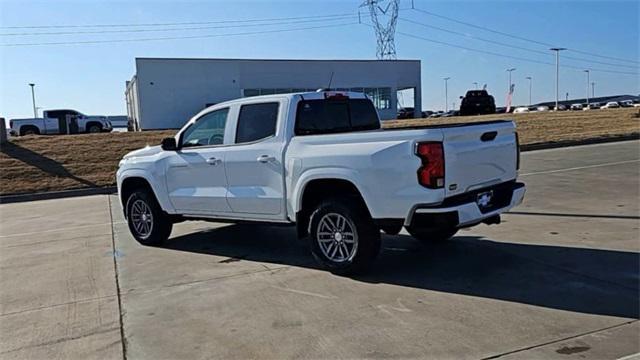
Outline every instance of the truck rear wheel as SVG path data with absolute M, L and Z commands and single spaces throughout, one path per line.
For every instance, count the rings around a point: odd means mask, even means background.
M 352 274 L 364 271 L 373 263 L 380 250 L 380 232 L 368 213 L 357 201 L 347 201 L 340 199 L 328 199 L 318 205 L 311 215 L 308 232 L 310 237 L 312 254 L 321 265 L 334 273 L 344 275 Z
M 40 133 L 38 128 L 34 126 L 25 126 L 20 129 L 20 134 L 21 136 L 32 135 L 39 135 Z
M 428 229 L 423 229 L 413 228 L 407 225 L 406 229 L 409 234 L 413 237 L 425 243 L 434 243 L 443 242 L 450 239 L 457 233 L 458 229 L 454 227 L 448 227 Z
M 152 193 L 145 189 L 136 189 L 129 197 L 126 204 L 127 223 L 131 233 L 137 241 L 144 245 L 159 245 L 168 239 L 171 233 L 173 224 L 169 218 L 163 211 Z

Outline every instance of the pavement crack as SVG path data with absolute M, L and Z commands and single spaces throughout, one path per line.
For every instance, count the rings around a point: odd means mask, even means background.
M 9 350 L 0 352 L 0 354 L 6 354 L 26 349 L 52 345 L 64 342 L 76 340 L 96 335 L 104 334 L 116 330 L 116 328 L 111 328 L 85 334 L 74 336 L 70 336 L 59 338 L 58 339 L 42 343 L 28 345 Z
M 26 313 L 36 311 L 49 309 L 63 306 L 72 305 L 88 302 L 102 300 L 111 298 L 117 295 L 108 295 L 106 296 L 98 297 L 78 300 L 62 303 L 43 306 L 39 307 L 10 312 L 0 314 L 0 317 L 8 316 Z
M 282 266 L 284 267 L 270 268 L 266 267 L 262 269 L 234 274 L 225 275 L 211 278 L 190 281 L 171 284 L 161 286 L 156 288 L 140 289 L 131 289 L 127 290 L 122 294 L 127 295 L 133 293 L 140 294 L 149 293 L 157 290 L 170 288 L 183 286 L 187 286 L 214 281 L 227 279 L 232 278 L 238 278 L 255 274 L 264 273 L 275 273 L 283 269 L 288 268 L 288 266 Z
M 121 289 L 119 281 L 118 265 L 116 256 L 117 252 L 115 242 L 115 236 L 112 204 L 110 195 L 107 196 L 108 204 L 110 221 L 111 235 L 112 249 L 113 253 L 114 273 L 116 286 L 116 290 L 118 302 L 119 324 L 123 358 L 125 360 L 127 359 L 127 341 L 124 330 L 123 315 L 123 308 L 121 294 Z
M 609 330 L 623 326 L 631 324 L 640 320 L 632 320 L 610 326 L 570 336 L 563 338 L 550 341 L 530 346 L 517 349 L 494 355 L 487 357 L 482 358 L 482 360 L 486 360 L 499 358 L 504 356 L 513 354 L 537 348 L 577 338 L 588 335 L 594 334 L 603 331 Z
M 80 239 L 94 238 L 102 236 L 108 236 L 112 234 L 108 233 L 100 233 L 98 234 L 86 235 L 74 237 L 58 239 L 54 239 L 41 241 L 31 242 L 16 244 L 12 245 L 0 246 L 0 249 L 10 249 L 14 248 L 32 246 L 45 244 L 62 242 L 79 240 Z

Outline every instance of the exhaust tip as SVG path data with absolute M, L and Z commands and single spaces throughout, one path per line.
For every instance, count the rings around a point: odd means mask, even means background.
M 501 219 L 500 215 L 496 215 L 483 220 L 484 225 L 485 224 L 490 225 L 496 224 L 496 225 L 501 223 Z

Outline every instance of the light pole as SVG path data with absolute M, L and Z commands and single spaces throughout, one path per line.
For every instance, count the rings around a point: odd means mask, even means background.
M 525 78 L 529 80 L 529 106 L 533 105 L 532 104 L 532 77 L 528 76 Z
M 475 90 L 479 89 L 478 88 L 478 82 L 473 82 Z
M 445 77 L 444 79 L 443 77 L 445 88 L 445 112 L 449 111 L 448 110 L 448 80 L 452 78 L 448 77 Z
M 35 93 L 34 89 L 35 85 L 34 83 L 29 83 L 29 85 L 31 88 L 32 96 L 33 110 L 34 114 L 34 118 L 37 118 L 37 112 L 35 100 Z
M 555 110 L 558 111 L 559 99 L 559 55 L 560 51 L 566 50 L 566 48 L 552 48 L 549 50 L 557 52 L 556 53 L 556 103 Z
M 592 98 L 595 98 L 595 82 L 591 82 L 592 92 Z
M 587 108 L 589 105 L 589 92 L 590 74 L 590 70 L 586 69 L 588 70 L 584 70 L 584 71 L 587 75 L 586 90 L 586 98 Z

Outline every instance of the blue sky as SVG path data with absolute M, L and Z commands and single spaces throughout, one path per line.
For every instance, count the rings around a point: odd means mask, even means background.
M 36 83 L 37 105 L 43 108 L 74 108 L 89 114 L 125 115 L 124 84 L 134 74 L 134 57 L 175 57 L 337 59 L 375 59 L 375 37 L 372 29 L 364 25 L 352 24 L 336 27 L 290 32 L 194 39 L 98 44 L 12 47 L 0 46 L 0 115 L 9 118 L 32 116 L 31 97 L 28 82 Z M 18 1 L 0 0 L 0 33 L 59 31 L 77 31 L 72 35 L 28 36 L 0 36 L 0 44 L 78 41 L 220 34 L 357 22 L 357 18 L 334 21 L 258 27 L 144 33 L 80 34 L 76 32 L 102 28 L 42 29 L 15 29 L 6 27 L 40 25 L 162 23 L 277 18 L 350 13 L 356 14 L 360 1 L 173 1 Z M 415 0 L 415 7 L 455 19 L 546 43 L 610 57 L 639 61 L 639 1 L 427 1 Z M 443 77 L 449 76 L 449 103 L 453 102 L 476 82 L 487 85 L 499 105 L 503 104 L 508 80 L 506 68 L 514 66 L 513 81 L 516 85 L 513 103 L 524 104 L 528 103 L 528 76 L 533 77 L 533 102 L 553 100 L 555 92 L 555 67 L 455 48 L 396 34 L 397 56 L 401 59 L 418 59 L 422 61 L 423 106 L 428 109 L 442 109 L 444 105 Z M 580 69 L 592 68 L 591 80 L 596 82 L 596 95 L 640 93 L 639 63 L 625 62 L 564 51 L 563 55 L 608 63 L 586 62 L 561 58 L 561 64 L 574 66 L 578 69 L 561 68 L 560 94 L 569 93 L 570 98 L 585 97 L 587 76 Z M 461 46 L 538 61 L 553 63 L 555 57 L 501 46 L 424 27 L 400 20 L 397 31 Z M 472 36 L 546 52 L 548 47 L 482 31 L 409 9 L 401 11 L 400 17 Z M 630 72 L 637 75 L 601 72 L 596 69 Z M 401 0 L 401 8 L 411 8 L 411 0 Z

